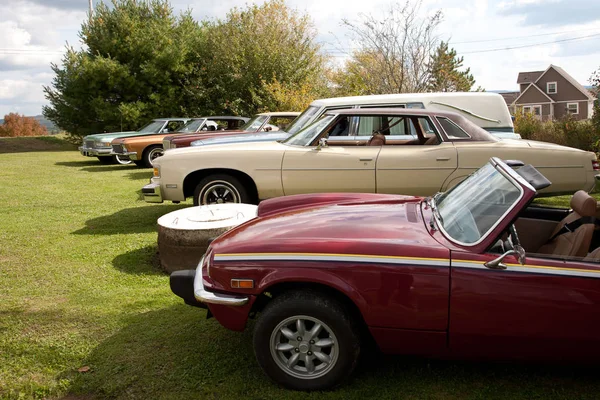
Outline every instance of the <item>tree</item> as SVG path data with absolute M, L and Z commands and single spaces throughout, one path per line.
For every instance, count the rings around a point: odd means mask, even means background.
M 77 51 L 69 46 L 60 66 L 52 64 L 55 76 L 50 87 L 43 87 L 50 105 L 43 108 L 44 115 L 64 130 L 79 136 L 96 132 L 130 130 L 137 128 L 151 118 L 178 116 L 192 116 L 200 113 L 200 104 L 204 95 L 199 81 L 201 58 L 200 50 L 203 44 L 203 30 L 192 18 L 188 11 L 176 17 L 167 0 L 138 1 L 134 0 L 112 0 L 112 7 L 99 3 L 92 18 L 83 24 L 80 34 L 84 49 Z
M 596 100 L 594 101 L 593 114 L 591 118 L 594 129 L 597 135 L 600 135 L 600 68 L 592 73 L 590 78 L 590 82 L 594 88 L 594 92 L 596 95 Z
M 354 23 L 344 19 L 342 24 L 350 29 L 353 38 L 359 46 L 346 63 L 342 71 L 334 77 L 334 81 L 340 90 L 356 90 L 360 92 L 346 94 L 376 94 L 414 92 L 425 92 L 428 88 L 430 75 L 429 62 L 439 41 L 435 33 L 443 15 L 439 10 L 426 18 L 419 14 L 422 0 L 411 2 L 407 1 L 404 5 L 396 4 L 392 5 L 381 21 L 370 15 L 363 17 L 361 23 Z
M 4 116 L 4 123 L 0 127 L 0 137 L 38 136 L 48 135 L 47 129 L 38 122 L 35 118 L 22 115 L 15 113 L 10 113 Z
M 470 73 L 470 68 L 460 71 L 463 65 L 464 57 L 457 57 L 456 50 L 449 48 L 448 43 L 442 41 L 437 48 L 429 63 L 430 75 L 427 90 L 433 92 L 447 92 L 470 91 L 476 81 Z
M 259 111 L 274 111 L 302 105 L 327 93 L 326 68 L 327 59 L 321 54 L 320 46 L 316 41 L 316 32 L 308 16 L 289 9 L 282 0 L 271 0 L 260 6 L 252 5 L 244 9 L 234 8 L 227 15 L 226 20 L 205 24 L 208 28 L 203 80 L 207 89 L 206 108 L 216 113 L 231 113 L 241 115 L 250 115 Z M 286 98 L 291 95 L 295 98 L 294 102 L 287 102 Z

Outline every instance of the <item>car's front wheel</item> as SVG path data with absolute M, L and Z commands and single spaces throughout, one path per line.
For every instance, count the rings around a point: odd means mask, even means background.
M 132 163 L 128 156 L 118 155 L 114 155 L 112 158 L 114 164 L 127 165 Z
M 296 291 L 278 296 L 264 308 L 255 327 L 253 339 L 255 354 L 258 362 L 264 371 L 273 381 L 287 388 L 298 390 L 326 390 L 339 384 L 354 371 L 360 351 L 359 333 L 348 311 L 335 299 L 310 291 Z
M 155 159 L 163 155 L 164 151 L 162 147 L 160 146 L 151 146 L 143 151 L 143 159 L 144 166 L 148 168 L 153 168 L 152 161 Z
M 250 200 L 246 189 L 237 179 L 229 175 L 223 174 L 215 174 L 202 179 L 194 191 L 194 205 L 220 204 L 225 203 L 248 203 Z

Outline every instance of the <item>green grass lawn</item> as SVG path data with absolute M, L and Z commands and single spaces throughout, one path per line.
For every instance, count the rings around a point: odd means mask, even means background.
M 53 138 L 42 141 L 35 139 L 0 139 L 0 398 L 134 399 L 259 399 L 282 398 L 299 399 L 398 398 L 415 399 L 597 399 L 600 395 L 600 379 L 595 369 L 547 366 L 442 361 L 371 354 L 363 360 L 351 381 L 336 391 L 310 394 L 286 391 L 274 385 L 263 375 L 255 361 L 251 344 L 251 332 L 235 333 L 222 328 L 214 319 L 207 320 L 205 311 L 186 306 L 170 292 L 167 275 L 158 269 L 156 254 L 156 219 L 163 214 L 188 205 L 150 205 L 140 200 L 140 189 L 149 179 L 152 171 L 129 166 L 103 166 L 95 159 L 82 157 L 69 146 Z M 34 143 L 37 152 L 26 151 Z

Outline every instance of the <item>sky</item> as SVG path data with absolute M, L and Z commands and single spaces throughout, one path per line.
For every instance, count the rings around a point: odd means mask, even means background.
M 421 12 L 425 15 L 441 10 L 444 18 L 437 31 L 441 39 L 450 41 L 450 45 L 464 58 L 464 65 L 470 68 L 478 86 L 491 90 L 519 90 L 516 81 L 518 72 L 544 70 L 551 64 L 560 66 L 582 84 L 588 85 L 591 73 L 600 67 L 600 0 L 422 0 Z M 66 45 L 81 48 L 78 32 L 88 13 L 88 0 L 0 0 L 0 117 L 12 111 L 27 115 L 39 115 L 46 103 L 42 86 L 50 84 L 54 76 L 49 63 L 59 63 Z M 348 29 L 340 22 L 344 19 L 358 23 L 363 15 L 381 18 L 394 2 L 387 0 L 285 0 L 288 6 L 310 16 L 318 33 L 317 40 L 336 63 L 342 63 L 353 46 Z M 197 20 L 224 18 L 229 9 L 253 3 L 261 4 L 263 0 L 171 0 L 172 7 L 178 12 L 189 8 Z M 94 5 L 100 0 L 93 0 Z

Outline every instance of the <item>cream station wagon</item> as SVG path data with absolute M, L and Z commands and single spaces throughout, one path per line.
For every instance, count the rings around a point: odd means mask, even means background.
M 580 189 L 591 191 L 600 169 L 594 153 L 548 143 L 523 140 L 501 140 L 456 113 L 394 108 L 350 109 L 327 112 L 322 118 L 282 142 L 260 142 L 203 146 L 169 150 L 154 162 L 154 178 L 142 189 L 146 202 L 181 201 L 193 196 L 194 205 L 231 202 L 256 203 L 263 199 L 294 194 L 324 192 L 353 192 L 403 194 L 428 196 L 451 188 L 487 162 L 492 156 L 507 160 L 515 159 L 534 166 L 552 182 L 551 186 L 541 191 L 542 195 L 573 193 Z

